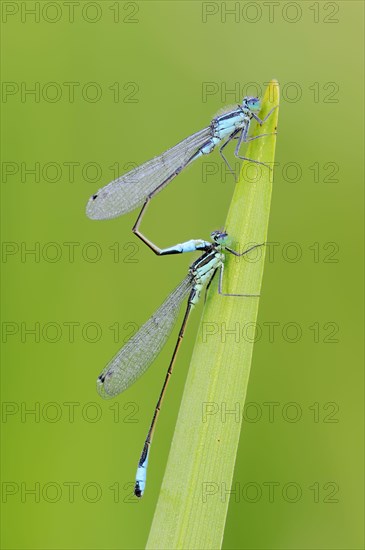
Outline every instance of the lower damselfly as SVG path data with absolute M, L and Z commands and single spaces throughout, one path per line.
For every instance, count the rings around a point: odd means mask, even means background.
M 99 220 L 115 218 L 143 205 L 147 200 L 152 198 L 165 187 L 186 167 L 199 157 L 209 154 L 220 144 L 219 153 L 233 174 L 233 171 L 223 152 L 224 148 L 234 139 L 238 140 L 234 153 L 236 158 L 260 164 L 264 163 L 240 155 L 241 144 L 272 134 L 261 134 L 254 137 L 248 137 L 252 118 L 262 126 L 275 108 L 274 106 L 262 120 L 258 115 L 261 109 L 261 100 L 256 97 L 248 96 L 243 98 L 242 104 L 226 108 L 217 115 L 206 128 L 188 137 L 170 149 L 119 177 L 100 189 L 89 199 L 86 210 L 87 216 L 92 219 Z
M 204 252 L 190 267 L 187 275 L 183 280 L 171 293 L 159 308 L 128 342 L 121 348 L 97 378 L 97 388 L 100 395 L 104 398 L 111 398 L 126 390 L 148 369 L 166 342 L 176 322 L 182 302 L 188 297 L 186 309 L 172 356 L 145 441 L 138 465 L 135 483 L 134 494 L 138 497 L 142 497 L 145 489 L 147 468 L 150 448 L 157 420 L 165 392 L 172 373 L 176 357 L 183 338 L 190 313 L 198 301 L 204 288 L 208 289 L 215 274 L 219 269 L 218 292 L 224 296 L 235 296 L 258 297 L 258 294 L 231 294 L 223 293 L 222 288 L 225 252 L 239 257 L 262 245 L 258 244 L 240 253 L 229 247 L 229 239 L 227 233 L 223 231 L 214 231 L 211 235 L 213 241 L 192 240 L 164 249 L 156 247 L 158 255 L 175 254 L 194 251 Z

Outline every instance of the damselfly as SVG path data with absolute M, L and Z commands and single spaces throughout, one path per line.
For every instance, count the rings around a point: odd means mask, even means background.
M 158 254 L 174 254 L 200 250 L 204 253 L 190 266 L 188 274 L 185 278 L 172 292 L 160 307 L 129 341 L 118 352 L 98 377 L 97 386 L 99 394 L 104 398 L 111 398 L 122 392 L 132 385 L 147 369 L 152 363 L 166 342 L 175 324 L 183 300 L 188 297 L 186 310 L 162 388 L 147 435 L 139 461 L 136 476 L 134 493 L 138 498 L 143 495 L 146 483 L 146 476 L 150 447 L 156 423 L 168 382 L 171 376 L 175 360 L 184 334 L 188 319 L 192 309 L 198 301 L 204 287 L 208 288 L 217 270 L 220 270 L 218 287 L 219 293 L 225 296 L 259 296 L 255 294 L 226 294 L 222 292 L 222 286 L 225 251 L 239 257 L 260 245 L 255 245 L 240 254 L 228 246 L 229 242 L 227 233 L 223 231 L 215 231 L 211 234 L 212 242 L 201 240 L 192 240 L 164 249 L 158 249 Z
M 223 112 L 213 119 L 208 127 L 188 137 L 162 154 L 124 174 L 96 192 L 88 201 L 86 212 L 89 218 L 98 220 L 115 218 L 133 210 L 152 198 L 180 173 L 185 167 L 201 156 L 211 153 L 217 145 L 221 144 L 219 151 L 222 157 L 232 172 L 233 172 L 223 152 L 228 143 L 234 139 L 239 139 L 235 148 L 235 156 L 240 159 L 262 164 L 261 162 L 239 155 L 241 144 L 271 134 L 263 134 L 253 137 L 248 137 L 251 121 L 255 120 L 261 125 L 265 122 L 275 108 L 271 109 L 264 119 L 260 119 L 258 115 L 261 108 L 260 98 L 248 96 L 243 98 L 242 104 L 235 107 L 226 108 Z

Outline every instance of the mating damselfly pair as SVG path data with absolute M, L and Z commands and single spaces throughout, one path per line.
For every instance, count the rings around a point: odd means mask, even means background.
M 167 248 L 161 249 L 140 232 L 139 227 L 146 209 L 151 199 L 181 172 L 184 168 L 203 155 L 209 154 L 220 144 L 219 151 L 230 169 L 229 164 L 223 153 L 224 148 L 234 139 L 238 140 L 234 153 L 237 158 L 261 164 L 261 162 L 240 155 L 240 148 L 243 143 L 272 134 L 261 134 L 254 137 L 248 137 L 252 118 L 262 125 L 272 112 L 273 108 L 263 120 L 257 117 L 262 105 L 258 97 L 245 97 L 240 105 L 232 109 L 227 109 L 213 120 L 208 127 L 194 134 L 167 151 L 116 179 L 95 193 L 90 199 L 87 206 L 87 215 L 93 219 L 111 219 L 143 206 L 133 228 L 133 232 L 158 255 L 165 255 L 196 251 L 203 251 L 202 255 L 191 265 L 187 276 L 151 317 L 111 360 L 99 376 L 97 382 L 98 393 L 105 398 L 114 397 L 128 388 L 141 376 L 152 363 L 164 345 L 175 324 L 182 302 L 188 297 L 185 313 L 174 350 L 143 448 L 138 465 L 134 492 L 137 497 L 142 497 L 146 483 L 146 472 L 151 442 L 161 405 L 191 310 L 198 301 L 204 288 L 208 289 L 215 274 L 219 269 L 219 293 L 225 296 L 236 296 L 257 297 L 258 295 L 223 294 L 222 286 L 225 252 L 241 257 L 260 244 L 238 253 L 229 246 L 229 237 L 225 231 L 214 231 L 211 235 L 213 241 L 192 240 Z

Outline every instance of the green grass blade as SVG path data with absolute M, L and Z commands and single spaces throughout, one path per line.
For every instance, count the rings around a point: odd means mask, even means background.
M 246 395 L 251 363 L 253 344 L 229 334 L 224 339 L 224 329 L 235 330 L 242 328 L 246 323 L 256 323 L 259 298 L 229 297 L 220 296 L 217 292 L 217 279 L 211 286 L 201 322 L 191 362 L 166 469 L 147 545 L 147 549 L 216 549 L 221 548 L 229 500 L 227 493 L 231 487 L 241 427 L 242 413 Z M 225 228 L 234 241 L 247 248 L 249 243 L 266 242 L 270 207 L 273 173 L 268 168 L 244 162 L 242 179 L 236 185 Z M 239 259 L 227 254 L 223 292 L 254 295 L 260 292 L 266 247 L 262 247 Z M 274 163 L 276 136 L 269 136 L 249 142 L 246 157 L 268 163 Z M 266 91 L 260 118 L 264 117 L 274 105 L 279 104 L 279 89 L 276 81 L 272 81 Z M 256 128 L 256 134 L 275 132 L 279 113 L 277 108 L 261 128 Z M 238 410 L 238 418 L 231 414 L 225 417 L 224 412 Z M 244 179 L 245 172 L 249 177 L 249 182 Z M 254 172 L 259 176 L 252 182 Z

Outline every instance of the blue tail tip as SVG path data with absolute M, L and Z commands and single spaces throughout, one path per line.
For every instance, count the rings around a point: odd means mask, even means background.
M 136 497 L 141 498 L 143 496 L 143 492 L 140 487 L 139 481 L 138 480 L 135 484 L 134 493 Z

